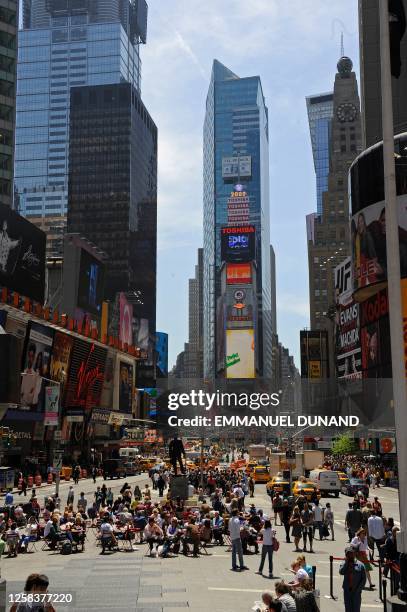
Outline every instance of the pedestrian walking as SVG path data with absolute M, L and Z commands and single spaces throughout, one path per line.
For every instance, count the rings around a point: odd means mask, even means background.
M 248 483 L 250 496 L 252 498 L 254 497 L 255 487 L 255 482 L 252 476 L 251 476 Z
M 289 523 L 292 528 L 292 532 L 291 535 L 293 536 L 295 545 L 295 552 L 301 552 L 301 549 L 299 547 L 299 542 L 303 532 L 303 526 L 302 526 L 300 510 L 298 506 L 295 506 Z
M 159 492 L 159 497 L 162 497 L 164 492 L 165 485 L 165 481 L 162 474 L 160 474 L 156 484 Z
M 98 473 L 97 467 L 93 465 L 91 474 L 92 474 L 93 483 L 96 484 L 96 480 Z
M 287 499 L 285 499 L 284 498 L 282 507 L 280 517 L 281 515 L 281 521 L 284 527 L 286 536 L 286 542 L 289 543 L 291 542 L 290 537 L 290 520 L 292 512 Z
M 275 548 L 277 548 L 276 531 L 272 528 L 270 520 L 266 520 L 264 524 L 264 528 L 260 532 L 262 536 L 263 542 L 261 553 L 261 560 L 259 569 L 257 574 L 262 575 L 265 561 L 268 556 L 269 572 L 269 578 L 273 578 L 273 553 Z
M 364 565 L 355 558 L 355 552 L 352 546 L 350 546 L 345 549 L 346 560 L 341 563 L 339 570 L 339 574 L 343 576 L 343 582 L 342 586 L 344 594 L 345 612 L 360 612 L 361 608 L 361 595 L 366 582 L 366 573 Z
M 241 537 L 241 526 L 240 519 L 238 515 L 238 510 L 234 508 L 228 525 L 229 533 L 232 545 L 232 570 L 237 571 L 241 570 L 241 571 L 249 569 L 248 567 L 244 565 L 242 544 Z M 237 561 L 237 557 L 239 561 L 239 566 L 238 568 Z
M 27 481 L 25 477 L 23 477 L 21 483 L 21 488 L 19 492 L 19 495 L 24 494 L 25 497 L 27 494 Z
M 67 497 L 67 504 L 68 506 L 73 504 L 74 502 L 74 489 L 72 485 L 69 488 L 68 494 Z
M 331 507 L 331 504 L 328 502 L 325 509 L 324 516 L 324 524 L 327 530 L 330 532 L 332 541 L 334 541 L 335 537 L 334 536 L 334 513 Z M 327 538 L 329 534 L 325 537 Z
M 307 536 L 308 538 L 310 548 L 309 552 L 313 553 L 313 550 L 314 514 L 309 508 L 308 504 L 305 502 L 303 511 L 301 513 L 301 521 L 303 529 L 303 552 L 307 551 Z
M 369 561 L 367 553 L 368 553 L 368 544 L 367 535 L 366 531 L 362 528 L 360 528 L 355 536 L 352 540 L 351 544 L 355 551 L 355 555 L 358 561 L 360 561 L 364 566 L 366 572 L 366 576 L 369 584 L 369 588 L 372 590 L 375 586 L 372 582 L 370 574 L 372 570 L 372 566 Z

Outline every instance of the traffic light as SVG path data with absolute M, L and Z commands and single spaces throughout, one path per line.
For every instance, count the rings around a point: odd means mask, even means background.
M 373 440 L 374 439 L 370 438 L 368 440 L 369 450 L 373 442 Z

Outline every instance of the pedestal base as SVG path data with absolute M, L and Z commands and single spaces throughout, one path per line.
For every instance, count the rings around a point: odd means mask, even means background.
M 172 499 L 179 497 L 184 500 L 188 500 L 188 478 L 184 475 L 176 475 L 178 476 L 170 475 L 170 494 Z

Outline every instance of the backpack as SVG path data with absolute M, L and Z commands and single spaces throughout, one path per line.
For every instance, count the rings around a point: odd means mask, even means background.
M 280 544 L 276 537 L 273 537 L 272 544 L 273 552 L 277 552 L 279 550 Z
M 72 552 L 72 544 L 70 540 L 68 539 L 67 539 L 63 541 L 61 547 L 61 554 L 66 555 L 71 554 Z

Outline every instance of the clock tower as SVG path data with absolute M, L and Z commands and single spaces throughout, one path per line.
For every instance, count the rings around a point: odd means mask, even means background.
M 362 150 L 361 115 L 357 80 L 351 59 L 344 56 L 338 61 L 333 94 L 333 116 L 331 121 L 328 187 L 322 197 L 322 214 L 316 217 L 313 238 L 308 244 L 310 300 L 310 322 L 312 330 L 328 330 L 330 341 L 333 337 L 333 320 L 335 309 L 334 269 L 350 254 L 348 185 L 348 173 L 351 163 Z M 330 371 L 333 376 L 335 372 L 333 360 L 333 346 L 330 346 Z

